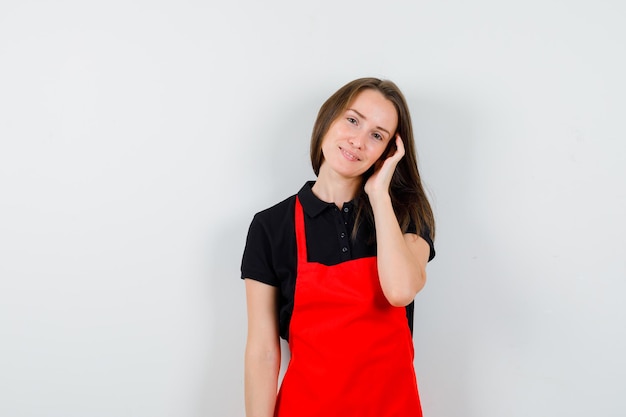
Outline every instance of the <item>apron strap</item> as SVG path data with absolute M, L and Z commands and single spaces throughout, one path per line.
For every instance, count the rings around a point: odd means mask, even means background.
M 304 220 L 304 216 L 302 207 L 298 197 L 296 195 L 295 206 L 295 231 L 296 235 L 297 255 L 298 256 L 297 260 L 298 264 L 307 262 L 307 254 L 306 237 Z

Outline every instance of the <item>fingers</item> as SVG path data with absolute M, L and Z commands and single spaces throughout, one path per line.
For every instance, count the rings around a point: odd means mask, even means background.
M 382 166 L 388 167 L 387 170 L 393 171 L 399 162 L 405 155 L 405 150 L 404 145 L 399 135 L 396 134 L 395 139 L 396 150 L 389 156 L 383 161 L 378 162 L 382 162 Z
M 405 154 L 405 149 L 404 144 L 399 134 L 396 134 L 395 137 L 396 151 L 394 155 L 393 156 L 398 158 L 396 159 L 400 160 Z

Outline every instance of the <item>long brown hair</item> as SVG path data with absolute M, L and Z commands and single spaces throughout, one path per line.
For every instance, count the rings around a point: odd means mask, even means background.
M 321 106 L 312 133 L 310 148 L 311 163 L 316 176 L 324 159 L 322 151 L 322 142 L 332 123 L 342 114 L 361 91 L 368 89 L 379 91 L 386 98 L 393 103 L 398 115 L 398 124 L 396 132 L 401 136 L 405 149 L 405 156 L 399 161 L 392 178 L 390 186 L 390 194 L 393 207 L 402 231 L 406 232 L 411 222 L 415 223 L 418 234 L 427 233 L 432 240 L 435 234 L 435 224 L 432 210 L 423 188 L 417 165 L 417 158 L 410 115 L 404 95 L 392 81 L 373 78 L 361 78 L 350 82 L 339 89 Z M 373 171 L 373 167 L 363 175 L 363 180 L 359 193 L 355 199 L 356 209 L 356 221 L 352 236 L 356 236 L 356 231 L 363 218 L 374 224 L 372 209 L 364 189 L 364 184 Z M 395 133 L 389 141 L 394 142 Z

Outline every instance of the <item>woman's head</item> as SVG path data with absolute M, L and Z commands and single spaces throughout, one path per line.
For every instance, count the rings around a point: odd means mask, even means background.
M 388 148 L 389 143 L 396 140 L 394 136 L 397 128 L 397 112 L 393 103 L 378 91 L 371 89 L 364 89 L 358 93 L 339 117 L 333 121 L 325 134 L 321 146 L 321 152 L 324 158 L 318 176 L 319 178 L 326 177 L 332 172 L 342 177 L 358 181 L 377 163 Z
M 404 163 L 415 164 L 415 149 L 410 114 L 404 96 L 397 86 L 391 81 L 374 78 L 360 78 L 345 85 L 327 99 L 320 109 L 312 132 L 310 153 L 312 166 L 316 176 L 324 160 L 322 149 L 322 143 L 331 126 L 349 107 L 359 94 L 365 90 L 373 90 L 380 93 L 393 104 L 397 114 L 397 126 L 395 132 L 391 132 L 390 146 L 394 143 L 395 133 L 399 134 L 403 141 L 407 155 L 401 160 L 399 165 Z
M 395 132 L 391 132 L 390 147 L 395 143 L 394 137 L 397 133 L 403 142 L 405 149 L 405 155 L 399 162 L 396 168 L 390 184 L 390 195 L 402 230 L 406 232 L 410 223 L 414 223 L 418 231 L 425 230 L 434 238 L 434 220 L 431 208 L 423 189 L 417 166 L 417 159 L 411 119 L 407 103 L 401 91 L 392 81 L 373 78 L 361 78 L 350 82 L 342 87 L 326 100 L 319 110 L 312 134 L 310 148 L 311 161 L 314 172 L 317 176 L 324 161 L 322 145 L 327 134 L 332 125 L 350 106 L 358 95 L 365 90 L 373 90 L 382 94 L 387 100 L 393 104 L 397 114 L 397 124 Z M 368 219 L 373 220 L 370 205 L 364 203 L 368 198 L 362 191 L 357 200 L 359 207 L 358 213 L 364 211 Z M 362 175 L 365 181 L 373 171 L 373 166 Z M 383 152 L 381 159 L 387 157 L 387 152 Z

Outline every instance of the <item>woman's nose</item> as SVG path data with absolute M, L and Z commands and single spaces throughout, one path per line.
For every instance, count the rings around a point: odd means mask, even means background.
M 349 143 L 356 148 L 358 148 L 360 149 L 362 145 L 363 139 L 361 134 L 355 134 L 349 139 Z

